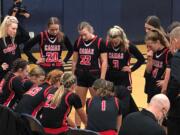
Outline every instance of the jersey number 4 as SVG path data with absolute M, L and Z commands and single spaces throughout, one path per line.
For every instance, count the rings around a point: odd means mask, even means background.
M 152 71 L 152 77 L 155 78 L 156 78 L 159 70 L 160 69 L 156 68 Z
M 91 56 L 89 55 L 81 55 L 80 58 L 81 59 L 80 64 L 83 65 L 91 65 L 91 61 L 90 63 L 91 59 Z

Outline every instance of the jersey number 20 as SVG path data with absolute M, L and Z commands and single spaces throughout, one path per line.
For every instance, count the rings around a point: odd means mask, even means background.
M 58 60 L 58 52 L 46 52 L 46 57 L 47 55 L 46 62 L 58 62 L 59 58 Z

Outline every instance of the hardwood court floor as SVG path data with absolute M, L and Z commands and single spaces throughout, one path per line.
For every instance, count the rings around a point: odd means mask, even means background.
M 146 64 L 142 65 L 139 69 L 132 73 L 133 90 L 132 93 L 133 97 L 135 101 L 139 108 L 140 107 L 146 107 L 147 103 L 146 105 L 146 100 L 147 96 L 144 93 L 144 79 L 143 75 L 145 70 L 145 65 Z M 137 46 L 140 51 L 141 51 L 145 58 L 146 58 L 146 49 L 145 45 L 139 45 Z M 72 61 L 70 60 L 65 66 L 65 71 L 67 72 L 71 72 L 71 65 Z M 73 120 L 74 118 L 74 110 L 72 110 L 72 112 L 70 116 Z M 39 53 L 35 53 L 34 56 L 38 58 L 39 57 Z M 66 53 L 64 50 L 62 57 L 63 59 Z M 22 57 L 26 59 L 28 58 L 23 54 Z M 133 63 L 136 61 L 133 59 L 132 58 L 131 63 Z M 33 65 L 29 66 L 32 67 L 33 67 Z M 88 96 L 90 96 L 89 94 L 88 92 Z

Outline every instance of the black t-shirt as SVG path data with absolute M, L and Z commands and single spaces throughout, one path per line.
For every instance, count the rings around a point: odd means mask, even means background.
M 138 51 L 137 47 L 131 44 L 129 46 L 128 50 L 124 51 L 119 47 L 119 46 L 115 48 L 116 47 L 114 47 L 110 44 L 109 43 L 107 47 L 108 57 L 108 67 L 109 71 L 121 71 L 124 66 L 126 66 L 130 65 L 130 60 L 133 55 L 137 60 L 137 61 L 131 69 L 133 71 L 134 71 L 140 67 L 144 62 L 145 60 L 143 56 L 139 50 Z
M 144 76 L 146 80 L 145 91 L 147 93 L 151 93 L 156 92 L 156 93 L 161 90 L 161 88 L 157 86 L 157 81 L 159 80 L 163 80 L 165 76 L 165 72 L 167 68 L 170 68 L 172 55 L 168 48 L 163 48 L 163 49 L 154 53 L 153 54 L 153 62 L 152 69 L 150 73 L 145 72 Z
M 178 50 L 174 55 L 172 59 L 171 66 L 170 65 L 171 71 L 171 76 L 176 79 L 174 80 L 178 80 L 177 81 L 180 85 L 180 69 L 179 71 L 180 67 L 180 50 Z
M 66 47 L 68 51 L 68 52 L 64 60 L 62 61 L 67 62 L 72 55 L 73 51 L 73 48 L 71 43 L 68 37 L 66 36 L 65 35 L 62 41 L 58 41 L 58 40 L 57 36 L 54 36 L 50 35 L 47 31 L 43 31 L 45 32 L 42 32 L 38 35 L 33 38 L 34 39 L 29 40 L 29 41 L 25 46 L 24 51 L 27 56 L 28 56 L 29 60 L 35 63 L 37 60 L 32 54 L 29 50 L 37 43 L 39 44 L 40 52 L 40 54 L 41 58 L 45 58 L 45 63 L 40 64 L 43 66 L 49 67 L 53 66 L 57 67 L 62 66 L 61 54 L 64 46 L 65 47 Z
M 33 87 L 24 94 L 23 97 L 15 109 L 16 112 L 23 113 L 31 114 L 31 115 L 35 116 L 36 114 L 40 109 L 43 105 L 45 99 L 49 91 L 50 91 L 55 88 L 54 87 L 50 85 L 51 84 L 44 82 L 46 83 L 44 83 L 38 86 L 34 87 Z
M 120 104 L 118 98 L 114 97 L 99 97 L 95 96 L 94 98 L 90 99 L 88 99 L 86 105 L 88 118 L 87 129 L 92 130 L 98 132 L 100 132 L 108 130 L 116 130 L 117 122 L 117 118 L 120 114 L 121 116 L 121 109 Z
M 5 37 L 7 38 L 2 39 L 4 38 L 0 38 L 0 59 L 1 57 L 0 61 L 0 65 L 1 64 L 5 62 L 6 63 L 11 67 L 12 64 L 16 59 L 21 57 L 20 49 L 19 48 L 19 44 L 15 41 L 13 42 L 15 43 L 13 43 L 11 38 L 9 37 Z
M 170 53 L 169 49 L 165 48 L 161 50 L 154 53 L 153 56 L 153 64 L 151 74 L 152 79 L 155 80 L 160 80 L 164 78 L 164 74 L 167 67 L 168 68 L 170 67 L 170 63 L 172 56 L 171 51 Z
M 7 106 L 11 108 L 14 107 L 15 103 L 19 103 L 17 102 L 22 98 L 22 94 L 23 95 L 25 91 L 23 87 L 22 80 L 22 78 L 18 76 L 16 76 L 12 73 L 7 73 L 9 74 L 4 77 L 7 77 L 6 80 L 2 79 L 1 84 L 2 88 L 1 86 L 0 100 L 0 104 L 4 104 L 2 105 Z
M 79 96 L 74 93 L 70 92 L 67 92 L 62 96 L 61 103 L 56 107 L 50 104 L 52 103 L 50 102 L 53 97 L 53 96 L 56 91 L 54 90 L 49 93 L 46 99 L 46 101 L 43 108 L 41 113 L 42 113 L 38 119 L 42 123 L 43 127 L 47 128 L 51 128 L 53 129 L 63 127 L 67 127 L 67 125 L 66 120 L 71 110 L 72 106 L 74 106 L 76 110 L 77 109 L 80 109 L 82 106 L 81 100 Z
M 140 112 L 137 112 L 129 114 L 123 121 L 120 131 L 119 135 L 166 135 L 166 134 L 163 128 L 160 126 L 156 120 L 155 116 L 150 112 L 144 109 Z
M 106 47 L 104 41 L 101 40 L 101 38 L 99 38 L 96 36 L 95 35 L 94 39 L 93 39 L 89 41 L 84 41 L 79 37 L 80 38 L 76 40 L 74 47 L 74 51 L 78 53 L 78 57 L 77 66 L 76 64 L 77 69 L 82 69 L 86 70 L 93 69 L 99 69 L 99 57 L 101 53 L 105 53 L 107 52 Z
M 12 38 L 8 36 L 4 38 L 0 38 L 0 80 L 2 79 L 7 72 L 8 71 L 3 71 L 2 66 L 1 68 L 2 63 L 7 63 L 9 65 L 8 72 L 11 68 L 12 64 L 17 58 L 21 58 L 21 53 L 19 45 L 24 42 L 28 40 L 29 38 L 30 37 L 25 34 L 26 33 L 24 29 L 20 26 L 18 24 L 18 30 L 16 36 L 14 40 L 14 43 Z

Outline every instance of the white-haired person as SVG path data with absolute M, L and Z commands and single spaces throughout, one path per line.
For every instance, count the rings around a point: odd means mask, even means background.
M 180 66 L 180 28 L 179 26 L 175 28 L 170 32 L 170 47 L 175 49 L 176 51 L 173 56 L 172 60 L 171 61 L 171 67 L 170 65 L 171 71 L 170 78 L 167 90 L 167 95 L 170 100 L 171 104 L 171 107 L 168 116 L 168 120 L 167 124 L 168 130 L 168 135 L 179 135 L 180 133 L 180 127 L 179 129 L 180 121 L 180 70 L 179 72 Z
M 162 126 L 161 125 L 163 120 L 166 116 L 170 107 L 170 103 L 168 98 L 166 95 L 162 94 L 158 94 L 153 97 L 152 98 L 150 102 L 146 108 L 139 112 L 135 112 L 128 115 L 124 120 L 121 127 L 120 131 L 120 135 L 159 135 L 166 135 L 166 133 Z

